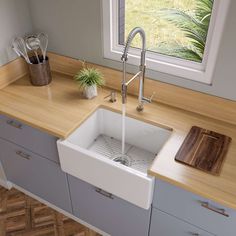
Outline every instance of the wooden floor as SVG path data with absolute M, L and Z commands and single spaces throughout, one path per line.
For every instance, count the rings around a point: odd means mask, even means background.
M 100 236 L 93 231 L 78 223 L 61 214 L 15 189 L 7 190 L 0 186 L 0 236 Z

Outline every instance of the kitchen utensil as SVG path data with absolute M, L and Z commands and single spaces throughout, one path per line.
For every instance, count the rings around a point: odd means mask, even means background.
M 46 55 L 48 44 L 48 35 L 44 33 L 39 33 L 37 36 L 38 40 L 39 38 L 40 44 L 40 48 L 42 52 L 43 56 L 43 60 L 45 61 L 46 59 Z
M 17 54 L 17 55 L 21 56 L 25 59 L 28 64 L 31 64 L 31 62 L 30 62 L 26 47 L 24 39 L 20 37 L 16 37 L 16 39 L 15 37 L 12 43 L 12 46 L 14 50 Z
M 26 45 L 28 49 L 33 51 L 37 60 L 37 63 L 40 64 L 40 62 L 37 50 L 40 48 L 40 40 L 36 37 L 38 36 L 32 35 L 31 35 L 27 37 L 26 36 L 25 41 Z

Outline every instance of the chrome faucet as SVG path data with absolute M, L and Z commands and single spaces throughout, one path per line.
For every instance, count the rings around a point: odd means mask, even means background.
M 121 59 L 123 63 L 123 70 L 122 91 L 122 102 L 124 105 L 127 101 L 127 89 L 129 84 L 134 80 L 139 77 L 139 94 L 138 99 L 139 103 L 137 107 L 137 111 L 143 111 L 144 107 L 143 104 L 146 103 L 150 103 L 152 99 L 153 96 L 149 98 L 144 97 L 144 88 L 145 68 L 146 68 L 145 64 L 146 44 L 146 38 L 145 33 L 143 29 L 139 27 L 135 27 L 129 34 L 127 40 L 122 57 L 121 58 Z M 130 47 L 132 41 L 138 33 L 140 34 L 142 41 L 142 45 L 140 63 L 139 69 L 138 73 L 133 76 L 127 83 L 126 80 L 126 63 L 128 60 L 128 51 Z

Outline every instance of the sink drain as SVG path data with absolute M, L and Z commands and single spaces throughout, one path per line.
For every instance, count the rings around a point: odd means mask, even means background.
M 129 157 L 125 155 L 121 155 L 114 157 L 112 160 L 126 166 L 131 166 L 131 161 Z

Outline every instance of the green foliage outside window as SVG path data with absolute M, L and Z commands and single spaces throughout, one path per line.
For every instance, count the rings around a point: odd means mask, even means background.
M 197 62 L 202 62 L 207 36 L 214 0 L 135 0 L 137 1 L 130 0 L 126 0 L 125 6 L 126 10 L 125 14 L 125 32 L 126 36 L 133 27 L 140 26 L 146 31 L 147 37 L 147 44 L 148 50 L 180 58 Z M 134 41 L 133 47 L 138 47 L 140 44 L 139 38 Z

